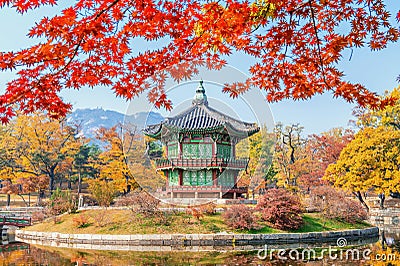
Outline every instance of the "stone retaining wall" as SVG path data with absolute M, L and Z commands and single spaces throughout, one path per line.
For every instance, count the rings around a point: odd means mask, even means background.
M 363 244 L 366 240 L 369 243 L 377 242 L 379 235 L 379 229 L 376 227 L 366 229 L 322 232 L 302 233 L 257 234 L 160 234 L 130 235 L 112 235 L 90 234 L 63 234 L 55 232 L 36 232 L 32 231 L 16 230 L 16 240 L 33 244 L 62 247 L 89 249 L 126 250 L 166 250 L 228 250 L 235 249 L 239 250 L 248 249 L 254 249 L 254 247 L 263 245 L 296 248 L 300 247 L 317 246 L 314 244 L 329 244 L 336 245 L 337 238 L 345 238 L 349 245 Z
M 396 228 L 400 228 L 400 209 L 398 208 L 391 208 L 379 209 L 375 208 L 370 210 L 369 217 L 369 222 L 374 225 L 379 227 L 386 226 L 390 226 Z

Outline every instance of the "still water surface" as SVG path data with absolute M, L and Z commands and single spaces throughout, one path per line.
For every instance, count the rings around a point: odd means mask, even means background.
M 170 252 L 145 252 L 111 251 L 81 250 L 63 248 L 47 247 L 31 245 L 23 243 L 16 243 L 0 246 L 0 265 L 115 265 L 119 266 L 128 265 L 400 265 L 400 232 L 392 231 L 385 233 L 386 242 L 391 246 L 384 245 L 382 249 L 382 238 L 379 241 L 373 240 L 374 244 L 368 244 L 339 250 L 333 245 L 330 255 L 328 246 L 312 249 L 316 255 L 309 260 L 301 260 L 301 255 L 303 250 L 292 251 L 288 250 L 284 253 L 278 253 L 276 249 L 271 256 L 271 252 L 267 255 L 262 252 L 254 251 L 232 252 L 186 252 L 182 251 Z M 290 257 L 297 258 L 291 261 Z M 367 257 L 362 255 L 367 253 Z

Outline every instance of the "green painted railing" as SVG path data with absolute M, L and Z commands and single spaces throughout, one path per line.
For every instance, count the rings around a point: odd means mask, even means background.
M 11 225 L 20 227 L 27 226 L 31 225 L 31 218 L 20 218 L 12 217 L 0 216 L 0 225 Z

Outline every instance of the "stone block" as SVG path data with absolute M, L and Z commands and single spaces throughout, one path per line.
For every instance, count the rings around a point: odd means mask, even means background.
M 109 235 L 103 234 L 102 236 L 101 234 L 101 239 L 104 240 L 115 240 L 115 236 L 113 235 Z
M 131 235 L 117 235 L 115 236 L 117 240 L 124 241 L 129 241 L 131 239 Z
M 143 239 L 143 235 L 135 234 L 137 235 L 130 235 L 130 239 L 131 241 L 134 240 L 139 240 L 139 241 Z

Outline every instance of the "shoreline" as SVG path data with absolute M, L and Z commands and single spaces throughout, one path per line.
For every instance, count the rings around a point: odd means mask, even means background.
M 379 227 L 371 227 L 363 229 L 354 229 L 338 231 L 331 231 L 300 233 L 251 234 L 230 234 L 226 233 L 212 234 L 150 234 L 120 235 L 92 234 L 63 234 L 56 232 L 42 232 L 19 230 L 15 230 L 15 240 L 31 244 L 64 248 L 106 250 L 147 251 L 234 251 L 253 250 L 267 245 L 272 248 L 299 248 L 331 246 L 336 246 L 338 238 L 344 238 L 348 245 L 360 245 L 374 243 L 379 239 Z

